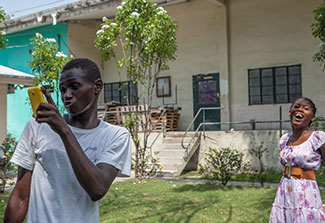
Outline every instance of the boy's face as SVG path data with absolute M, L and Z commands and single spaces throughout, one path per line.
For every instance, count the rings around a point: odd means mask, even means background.
M 61 76 L 60 81 L 60 87 L 59 87 L 61 94 L 61 98 L 67 111 L 72 115 L 78 115 L 91 110 L 96 109 L 97 105 L 97 99 L 96 101 L 98 95 L 96 89 L 96 84 L 89 79 L 82 69 L 78 68 L 72 68 L 72 69 L 64 71 Z

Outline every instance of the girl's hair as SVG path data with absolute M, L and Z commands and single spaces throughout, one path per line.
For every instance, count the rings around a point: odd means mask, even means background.
M 306 97 L 300 97 L 296 99 L 295 99 L 293 103 L 291 104 L 290 109 L 290 111 L 292 107 L 296 101 L 302 99 L 308 102 L 308 103 L 311 107 L 314 114 L 315 116 L 316 114 L 317 109 L 313 101 L 310 99 Z

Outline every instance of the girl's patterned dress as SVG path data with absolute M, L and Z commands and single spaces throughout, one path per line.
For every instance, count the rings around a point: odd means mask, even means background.
M 316 181 L 311 180 L 282 177 L 277 192 L 270 216 L 270 223 L 316 223 L 325 222 L 325 216 L 322 207 L 322 202 L 319 189 Z M 309 169 L 318 170 L 321 164 L 321 156 L 317 151 L 325 142 L 325 133 L 321 131 L 314 131 L 310 137 L 306 141 L 299 145 L 293 146 L 288 146 L 287 143 L 292 133 L 289 133 L 282 136 L 280 140 L 280 161 L 282 165 L 289 164 L 305 169 Z

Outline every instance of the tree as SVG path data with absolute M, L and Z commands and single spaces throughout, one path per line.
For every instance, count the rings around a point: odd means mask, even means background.
M 167 62 L 175 60 L 176 46 L 176 33 L 178 26 L 162 7 L 157 7 L 157 5 L 149 0 L 125 0 L 117 9 L 115 20 L 107 19 L 105 16 L 101 25 L 101 29 L 97 31 L 97 37 L 95 40 L 95 46 L 102 51 L 102 57 L 104 60 L 115 59 L 118 69 L 125 69 L 125 73 L 126 79 L 138 85 L 139 94 L 135 99 L 136 112 L 128 115 L 125 125 L 129 130 L 136 149 L 134 162 L 135 170 L 135 174 L 137 178 L 149 177 L 154 174 L 157 166 L 157 160 L 148 155 L 148 138 L 151 132 L 150 112 L 145 112 L 145 121 L 139 118 L 140 114 L 139 111 L 140 101 L 147 105 L 149 110 L 151 109 L 153 93 L 156 85 L 156 79 L 162 71 L 169 69 Z M 143 142 L 139 141 L 140 125 L 143 133 Z M 122 55 L 118 55 L 117 50 L 118 44 L 122 49 Z
M 4 49 L 7 41 L 8 40 L 4 37 L 5 33 L 5 32 L 0 30 L 0 49 Z M 5 12 L 0 5 L 0 23 L 2 23 L 5 19 L 9 18 L 8 17 Z
M 315 10 L 314 11 L 314 18 L 315 22 L 316 23 L 312 24 L 312 33 L 314 37 L 320 39 L 321 42 L 319 46 L 319 50 L 313 57 L 313 61 L 318 62 L 321 64 L 323 71 L 325 70 L 325 44 L 324 46 L 325 40 L 325 2 L 323 2 L 320 7 Z
M 67 57 L 64 53 L 60 52 L 57 44 L 55 38 L 44 38 L 41 34 L 37 33 L 31 40 L 31 44 L 35 46 L 33 46 L 32 57 L 30 61 L 29 60 L 29 65 L 32 70 L 36 76 L 34 80 L 34 85 L 41 85 L 46 87 L 54 91 L 56 95 L 56 103 L 59 108 L 59 82 L 60 74 L 64 66 L 72 57 Z

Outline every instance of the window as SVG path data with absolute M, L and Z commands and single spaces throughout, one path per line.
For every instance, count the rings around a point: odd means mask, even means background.
M 171 91 L 170 76 L 165 76 L 167 77 L 157 77 L 156 80 L 156 93 L 157 97 L 167 97 L 171 96 Z
M 15 91 L 15 85 L 13 84 L 8 84 L 7 87 L 7 94 L 13 94 Z
M 105 83 L 104 86 L 104 102 L 109 102 L 114 101 L 118 102 L 122 105 L 127 105 L 129 101 L 130 106 L 135 104 L 135 100 L 137 96 L 137 85 L 135 84 L 131 81 L 125 81 L 125 82 Z
M 291 66 L 285 66 L 269 68 L 250 69 L 248 70 L 249 88 L 249 105 L 260 104 L 290 103 L 294 101 L 296 98 L 301 97 L 302 93 L 301 86 L 301 65 L 295 65 Z

